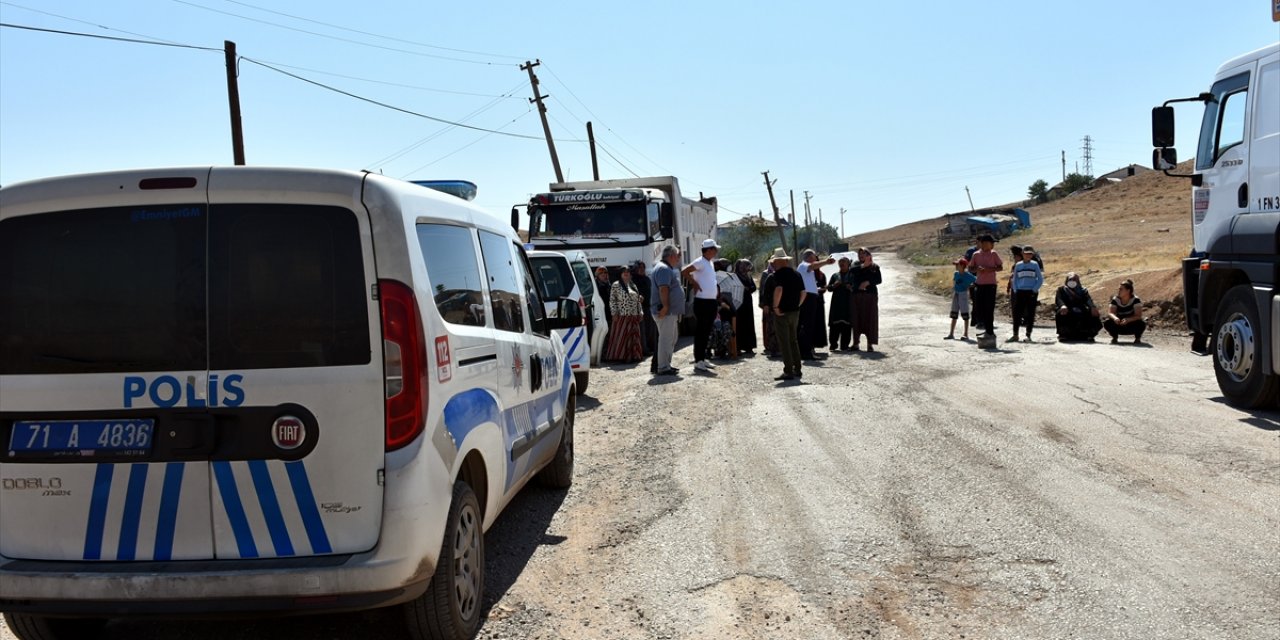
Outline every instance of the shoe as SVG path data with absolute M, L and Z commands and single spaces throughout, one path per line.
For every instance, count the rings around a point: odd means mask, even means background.
M 792 374 L 784 374 L 781 375 L 774 378 L 775 381 L 788 381 L 796 379 Z
M 715 369 L 717 365 L 713 364 L 710 360 L 702 360 L 703 364 L 706 368 L 711 369 Z
M 956 337 L 952 334 L 948 334 L 948 335 L 944 337 L 944 340 L 954 340 L 955 338 Z
M 1119 342 L 1118 337 L 1112 337 L 1110 343 L 1111 344 L 1118 344 Z
M 1006 342 L 1015 343 L 1019 342 L 1019 337 L 1015 334 L 1009 338 Z
M 694 364 L 693 368 L 697 371 L 709 372 L 711 369 L 706 361 L 699 361 Z
M 855 344 L 850 349 L 851 351 L 856 352 L 861 350 L 859 345 Z
M 803 375 L 802 371 L 797 371 L 794 375 L 795 378 L 799 379 L 803 377 Z
M 673 376 L 678 375 L 678 369 L 670 367 L 659 372 L 654 375 L 663 376 Z
M 1139 338 L 1135 338 L 1134 342 L 1132 343 L 1135 345 L 1144 345 L 1144 344 Z
M 960 338 L 961 341 L 966 341 L 966 342 L 970 340 L 970 338 L 967 333 Z
M 866 349 L 867 353 L 874 353 L 875 351 L 874 347 L 872 345 L 868 345 Z

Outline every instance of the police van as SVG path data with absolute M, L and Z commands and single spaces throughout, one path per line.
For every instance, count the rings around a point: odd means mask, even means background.
M 563 299 L 577 302 L 579 314 L 584 322 L 555 331 L 555 335 L 565 348 L 566 357 L 575 380 L 577 394 L 585 393 L 589 385 L 589 377 L 593 356 L 593 332 L 591 323 L 597 320 L 607 328 L 602 312 L 603 302 L 597 302 L 593 305 L 591 296 L 598 297 L 591 282 L 593 278 L 588 270 L 584 279 L 581 266 L 575 269 L 574 261 L 562 252 L 533 250 L 529 254 L 537 281 L 543 288 L 541 292 L 546 302 L 546 312 L 548 316 L 558 316 L 557 303 L 550 301 Z M 590 296 L 584 292 L 584 287 L 591 292 Z
M 566 350 L 550 331 L 583 323 L 577 301 L 543 300 L 524 249 L 509 225 L 460 199 L 375 174 L 307 169 L 207 167 L 89 174 L 28 182 L 0 189 L 0 483 L 0 609 L 19 638 L 90 638 L 110 618 L 144 615 L 201 615 L 351 610 L 401 605 L 412 638 L 468 638 L 478 629 L 483 593 L 485 532 L 512 497 L 532 478 L 564 488 L 572 481 L 575 392 Z

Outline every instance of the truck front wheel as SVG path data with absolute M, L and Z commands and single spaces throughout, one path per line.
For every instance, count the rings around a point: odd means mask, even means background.
M 1269 351 L 1264 350 L 1265 330 L 1261 325 L 1252 289 L 1247 285 L 1240 285 L 1228 290 L 1218 311 L 1214 327 L 1213 363 L 1217 380 L 1225 398 L 1232 405 L 1243 408 L 1255 408 L 1274 404 L 1280 384 L 1276 375 L 1264 375 L 1263 360 Z

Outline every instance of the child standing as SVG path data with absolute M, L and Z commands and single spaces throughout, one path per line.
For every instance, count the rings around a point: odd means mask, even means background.
M 1035 319 L 1035 314 L 1038 303 L 1038 293 L 1044 281 L 1043 273 L 1038 263 L 1034 261 L 1035 253 L 1031 246 L 1023 246 L 1022 251 L 1022 260 L 1013 267 L 1011 279 L 1013 314 L 1013 334 L 1008 342 L 1019 342 L 1018 331 L 1021 326 L 1025 326 L 1026 341 L 1030 341 Z
M 964 258 L 958 258 L 954 263 L 956 270 L 953 276 L 953 294 L 950 315 L 951 320 L 949 333 L 945 339 L 950 340 L 955 339 L 954 332 L 958 317 L 964 318 L 964 332 L 961 340 L 968 340 L 970 312 L 969 294 L 971 286 L 977 282 L 977 276 L 968 272 L 968 260 Z

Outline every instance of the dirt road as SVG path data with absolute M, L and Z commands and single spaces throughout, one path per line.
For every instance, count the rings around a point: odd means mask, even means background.
M 910 290 L 908 266 L 888 261 L 881 296 L 883 354 L 835 355 L 807 369 L 803 385 L 774 383 L 781 364 L 760 357 L 719 366 L 714 375 L 694 375 L 687 345 L 677 355 L 684 377 L 657 384 L 643 367 L 596 371 L 578 419 L 576 485 L 567 493 L 527 489 L 488 535 L 488 615 L 481 638 L 1195 638 L 1280 638 L 1280 420 L 1274 413 L 1245 413 L 1221 404 L 1209 361 L 1187 353 L 1180 339 L 1151 347 L 1055 344 L 1050 328 L 1038 328 L 1037 342 L 982 352 L 971 344 L 945 341 L 945 304 Z M 259 622 L 114 624 L 111 638 L 352 638 L 390 635 L 395 625 L 376 614 Z

